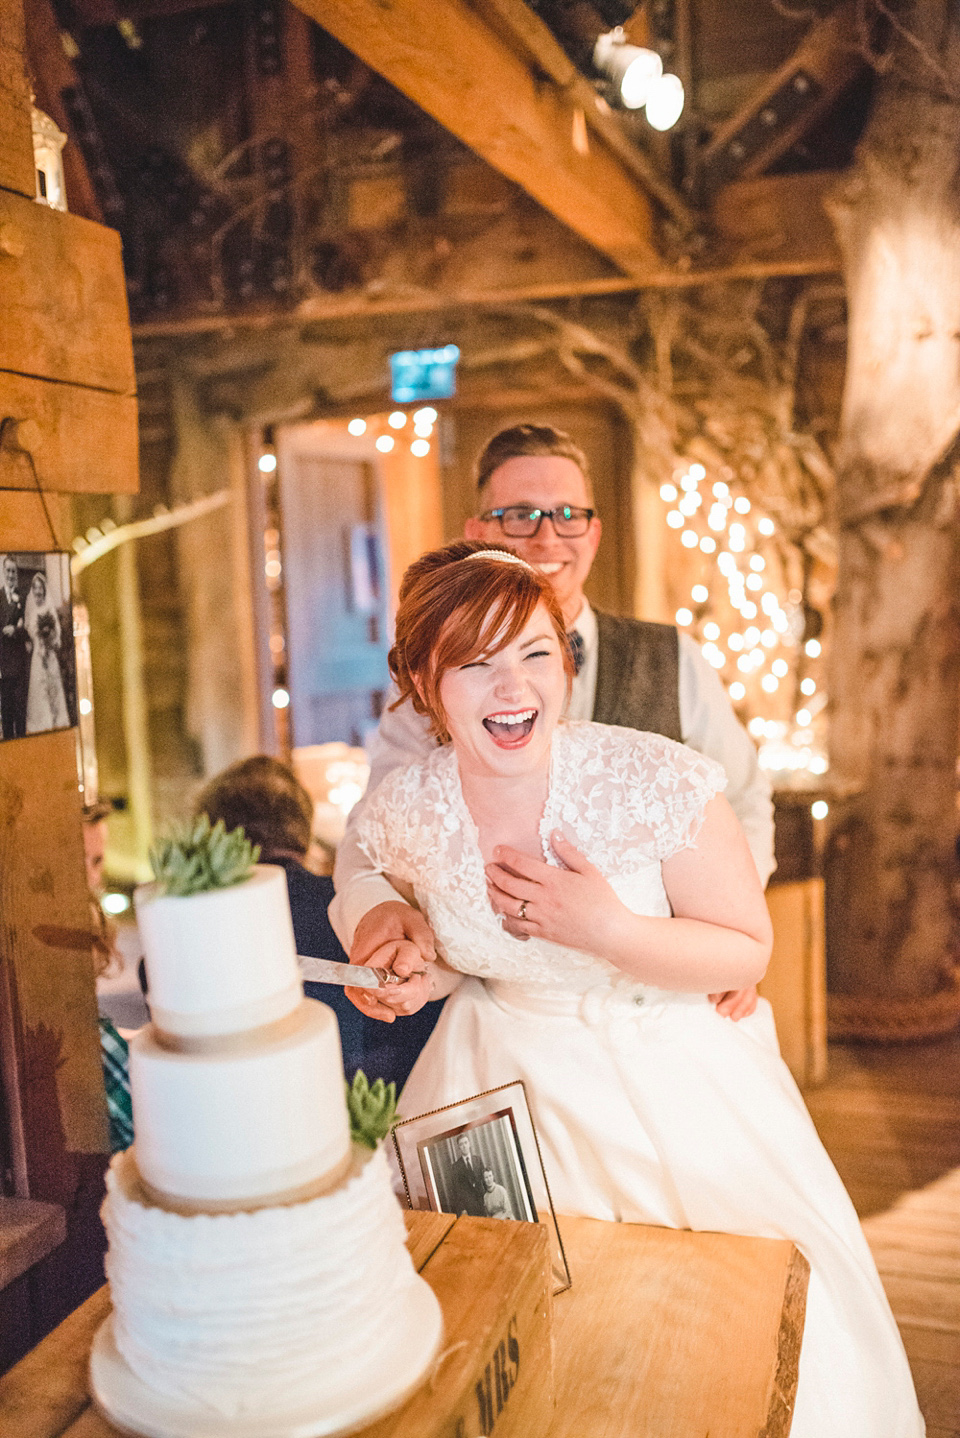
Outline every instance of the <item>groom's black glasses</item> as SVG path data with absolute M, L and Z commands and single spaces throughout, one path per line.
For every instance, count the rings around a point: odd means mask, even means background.
M 486 522 L 497 520 L 505 536 L 513 538 L 532 538 L 537 534 L 543 519 L 550 519 L 558 537 L 580 537 L 586 534 L 589 524 L 595 513 L 593 509 L 565 505 L 550 509 L 543 509 L 527 506 L 517 505 L 489 510 L 479 516 L 480 520 Z

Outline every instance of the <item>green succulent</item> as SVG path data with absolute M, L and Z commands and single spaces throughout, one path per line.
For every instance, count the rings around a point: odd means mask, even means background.
M 242 826 L 227 832 L 223 819 L 211 826 L 208 815 L 204 814 L 197 819 L 173 826 L 169 835 L 158 840 L 150 850 L 150 861 L 158 884 L 167 896 L 189 896 L 234 885 L 246 878 L 259 858 L 260 849 L 246 838 Z
M 358 1070 L 352 1084 L 346 1084 L 346 1096 L 352 1137 L 354 1141 L 374 1150 L 392 1126 L 396 1111 L 396 1085 L 393 1081 L 387 1084 L 379 1077 L 371 1086 L 362 1070 Z

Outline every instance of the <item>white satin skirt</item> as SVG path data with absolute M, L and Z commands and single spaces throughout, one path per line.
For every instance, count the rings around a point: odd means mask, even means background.
M 556 1213 L 793 1240 L 811 1265 L 797 1402 L 790 1438 L 920 1438 L 925 1432 L 903 1346 L 852 1203 L 821 1142 L 779 1050 L 770 1006 L 762 999 L 754 1015 L 737 1023 L 719 1016 L 706 996 L 662 993 L 621 978 L 577 995 L 466 978 L 452 996 L 401 1094 L 400 1113 L 409 1118 L 520 1078 L 526 1086 Z

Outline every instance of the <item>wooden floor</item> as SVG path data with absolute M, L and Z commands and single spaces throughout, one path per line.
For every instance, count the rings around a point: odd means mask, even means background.
M 831 1046 L 829 1078 L 823 1086 L 804 1095 L 820 1133 L 856 1205 L 906 1346 L 930 1438 L 960 1438 L 960 1034 L 938 1043 L 893 1047 Z

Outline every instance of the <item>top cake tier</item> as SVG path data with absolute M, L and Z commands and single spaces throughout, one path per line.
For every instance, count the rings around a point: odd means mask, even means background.
M 274 1021 L 293 1011 L 303 997 L 284 870 L 278 866 L 261 865 L 239 884 L 185 897 L 165 896 L 154 883 L 140 886 L 134 894 L 137 919 L 145 954 L 151 1014 L 154 1025 L 164 1033 L 189 1039 L 243 1032 Z

